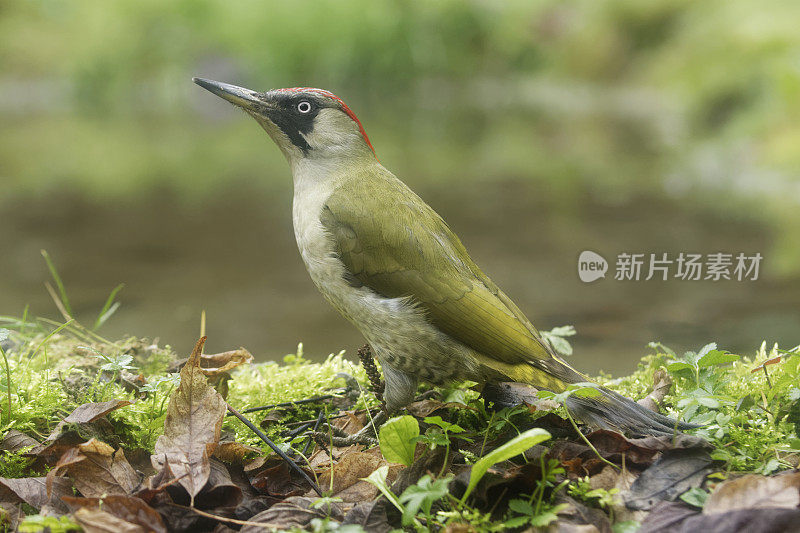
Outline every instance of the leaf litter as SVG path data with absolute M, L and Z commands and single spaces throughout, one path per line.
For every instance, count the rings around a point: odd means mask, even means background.
M 483 411 L 482 405 L 426 397 L 410 405 L 407 414 L 382 426 L 378 446 L 304 440 L 303 432 L 315 430 L 342 439 L 360 432 L 376 414 L 356 397 L 346 401 L 341 394 L 325 395 L 317 404 L 286 404 L 266 416 L 272 434 L 290 434 L 292 448 L 311 448 L 306 455 L 285 448 L 326 493 L 320 499 L 307 480 L 276 455 L 222 433 L 227 404 L 218 388 L 236 367 L 253 362 L 246 349 L 203 355 L 203 337 L 180 367 L 180 384 L 170 392 L 162 434 L 156 439 L 149 461 L 129 461 L 114 435 L 115 425 L 108 420 L 117 410 L 134 409 L 148 397 L 138 393 L 138 401 L 123 399 L 83 403 L 63 418 L 44 441 L 12 428 L 4 434 L 0 449 L 28 457 L 39 476 L 0 479 L 0 524 L 17 526 L 27 505 L 45 516 L 63 517 L 87 531 L 253 531 L 297 529 L 332 530 L 345 524 L 368 531 L 388 531 L 401 527 L 420 530 L 475 531 L 506 529 L 526 525 L 569 531 L 609 531 L 620 524 L 641 525 L 641 531 L 739 530 L 774 531 L 796 525 L 800 511 L 800 472 L 792 471 L 770 476 L 754 474 L 724 480 L 709 475 L 719 467 L 706 440 L 690 435 L 631 439 L 610 430 L 594 430 L 579 438 L 551 400 L 540 400 L 529 387 L 503 383 L 495 393 L 502 411 Z M 641 404 L 657 409 L 672 386 L 668 373 L 657 373 Z M 689 492 L 703 496 L 693 506 L 681 501 Z M 286 421 L 301 418 L 303 431 L 292 430 Z M 474 429 L 482 416 L 489 428 Z M 131 383 L 146 383 L 141 374 Z

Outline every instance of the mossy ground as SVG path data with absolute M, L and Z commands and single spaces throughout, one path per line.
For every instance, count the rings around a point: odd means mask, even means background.
M 43 441 L 62 418 L 82 403 L 119 399 L 134 402 L 129 408 L 117 410 L 109 416 L 122 447 L 150 450 L 162 430 L 167 398 L 177 382 L 171 366 L 186 355 L 176 353 L 169 345 L 157 346 L 145 339 L 133 337 L 111 341 L 72 321 L 65 326 L 46 322 L 27 322 L 5 318 L 3 326 L 8 332 L 0 374 L 0 435 L 12 428 Z M 750 357 L 731 357 L 723 363 L 692 369 L 682 362 L 699 356 L 692 351 L 679 358 L 667 348 L 656 344 L 656 353 L 644 357 L 635 373 L 618 379 L 602 375 L 598 381 L 634 399 L 642 398 L 653 388 L 653 373 L 660 368 L 667 368 L 674 384 L 661 406 L 669 413 L 704 426 L 693 432 L 710 440 L 716 447 L 715 458 L 724 461 L 729 470 L 766 473 L 796 466 L 800 442 L 797 432 L 800 421 L 800 358 L 795 351 L 767 350 L 764 345 Z M 321 363 L 307 361 L 299 344 L 297 353 L 285 356 L 283 363 L 269 362 L 248 365 L 235 370 L 228 384 L 228 401 L 239 410 L 300 400 L 343 390 L 348 380 L 359 396 L 359 407 L 376 404 L 361 366 L 346 359 L 343 352 L 330 355 Z M 286 412 L 284 418 L 267 429 L 278 440 L 282 424 L 315 419 L 321 404 L 309 403 Z M 0 476 L 15 477 L 25 474 L 25 459 L 8 453 L 0 465 Z M 222 430 L 234 432 L 237 440 L 256 446 L 263 444 L 239 421 L 229 417 Z M 454 388 L 448 400 L 478 402 L 476 393 Z M 464 415 L 472 419 L 462 423 L 481 424 L 481 416 Z
M 112 427 L 110 443 L 123 448 L 127 456 L 148 455 L 163 429 L 170 394 L 178 384 L 177 368 L 185 355 L 136 336 L 112 341 L 73 321 L 63 324 L 0 317 L 0 345 L 3 349 L 0 364 L 0 436 L 14 429 L 42 443 L 64 417 L 84 403 L 123 399 L 133 403 L 106 416 Z M 766 474 L 797 467 L 800 456 L 800 387 L 800 350 L 781 351 L 776 345 L 767 351 L 765 343 L 748 358 L 717 350 L 715 344 L 678 356 L 666 347 L 652 343 L 655 353 L 643 357 L 636 372 L 620 378 L 601 376 L 598 381 L 633 399 L 643 398 L 651 392 L 656 371 L 672 382 L 669 392 L 659 402 L 664 413 L 702 426 L 690 431 L 713 443 L 712 457 L 717 461 L 717 475 L 723 478 L 733 471 Z M 295 354 L 287 355 L 282 363 L 270 362 L 245 365 L 235 369 L 225 384 L 217 387 L 239 411 L 323 396 L 351 396 L 346 402 L 349 409 L 377 406 L 377 400 L 368 390 L 366 373 L 359 365 L 346 359 L 343 352 L 329 355 L 323 362 L 314 363 L 305 358 L 301 344 Z M 468 404 L 469 408 L 451 410 L 448 417 L 455 427 L 435 416 L 424 421 L 458 428 L 479 443 L 536 425 L 536 419 L 547 412 L 511 407 L 493 413 L 467 384 L 457 384 L 440 392 L 443 401 Z M 268 435 L 284 446 L 300 449 L 306 440 L 303 430 L 287 437 L 286 428 L 297 428 L 335 410 L 327 399 L 272 411 L 268 423 L 261 423 Z M 23 452 L 0 451 L 0 477 L 21 477 L 43 475 Z M 563 482 L 572 496 L 591 493 L 581 500 L 604 509 L 614 500 L 614 493 L 591 491 L 587 478 Z M 233 417 L 227 417 L 221 430 L 235 441 L 263 448 L 265 455 L 271 452 L 253 432 Z M 488 531 L 494 522 L 480 513 L 468 521 Z M 549 486 L 562 470 L 551 464 L 543 486 Z M 426 439 L 437 445 L 447 445 L 448 437 L 426 433 Z M 466 451 L 462 454 L 469 465 L 480 459 L 480 454 Z M 534 517 L 555 515 L 557 507 L 546 507 Z M 248 415 L 255 422 L 265 420 L 265 410 Z

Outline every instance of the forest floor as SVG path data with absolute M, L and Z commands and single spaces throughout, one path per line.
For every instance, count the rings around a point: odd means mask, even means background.
M 301 347 L 281 363 L 255 363 L 244 348 L 218 354 L 202 354 L 202 338 L 190 356 L 141 338 L 109 340 L 79 323 L 1 317 L 0 334 L 0 529 L 27 531 L 260 531 L 264 530 L 363 531 L 496 531 L 538 528 L 556 531 L 673 531 L 703 528 L 707 531 L 789 531 L 800 519 L 800 351 L 765 346 L 747 357 L 722 351 L 712 344 L 680 356 L 656 342 L 632 375 L 616 379 L 601 375 L 598 382 L 661 412 L 702 427 L 668 437 L 630 438 L 609 430 L 591 430 L 562 407 L 569 395 L 596 395 L 591 385 L 576 386 L 556 396 L 509 384 L 506 389 L 520 405 L 506 406 L 484 400 L 472 382 L 421 392 L 418 400 L 373 433 L 354 435 L 381 413 L 376 372 L 368 372 L 339 353 L 317 363 L 306 360 Z M 568 352 L 567 327 L 549 333 L 555 347 Z M 241 411 L 253 427 L 231 414 Z M 282 459 L 262 437 L 276 443 Z

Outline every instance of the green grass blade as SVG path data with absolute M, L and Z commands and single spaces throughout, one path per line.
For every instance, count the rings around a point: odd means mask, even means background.
M 60 298 L 63 305 L 68 314 L 72 316 L 73 314 L 65 288 L 61 278 L 54 264 L 46 250 L 42 249 L 41 253 L 57 286 Z
M 114 304 L 114 300 L 117 294 L 124 288 L 125 284 L 119 284 L 111 291 L 104 305 L 98 314 L 92 329 L 95 330 L 99 329 L 114 313 L 120 305 L 119 301 Z

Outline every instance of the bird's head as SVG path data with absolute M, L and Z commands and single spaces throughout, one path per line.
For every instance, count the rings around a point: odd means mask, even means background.
M 271 90 L 266 92 L 259 92 L 220 82 L 199 78 L 192 78 L 195 83 L 222 98 L 241 108 L 253 117 L 268 133 L 292 165 L 305 160 L 323 160 L 343 158 L 374 157 L 374 150 L 359 120 L 343 101 L 329 91 L 320 89 L 303 87 Z

